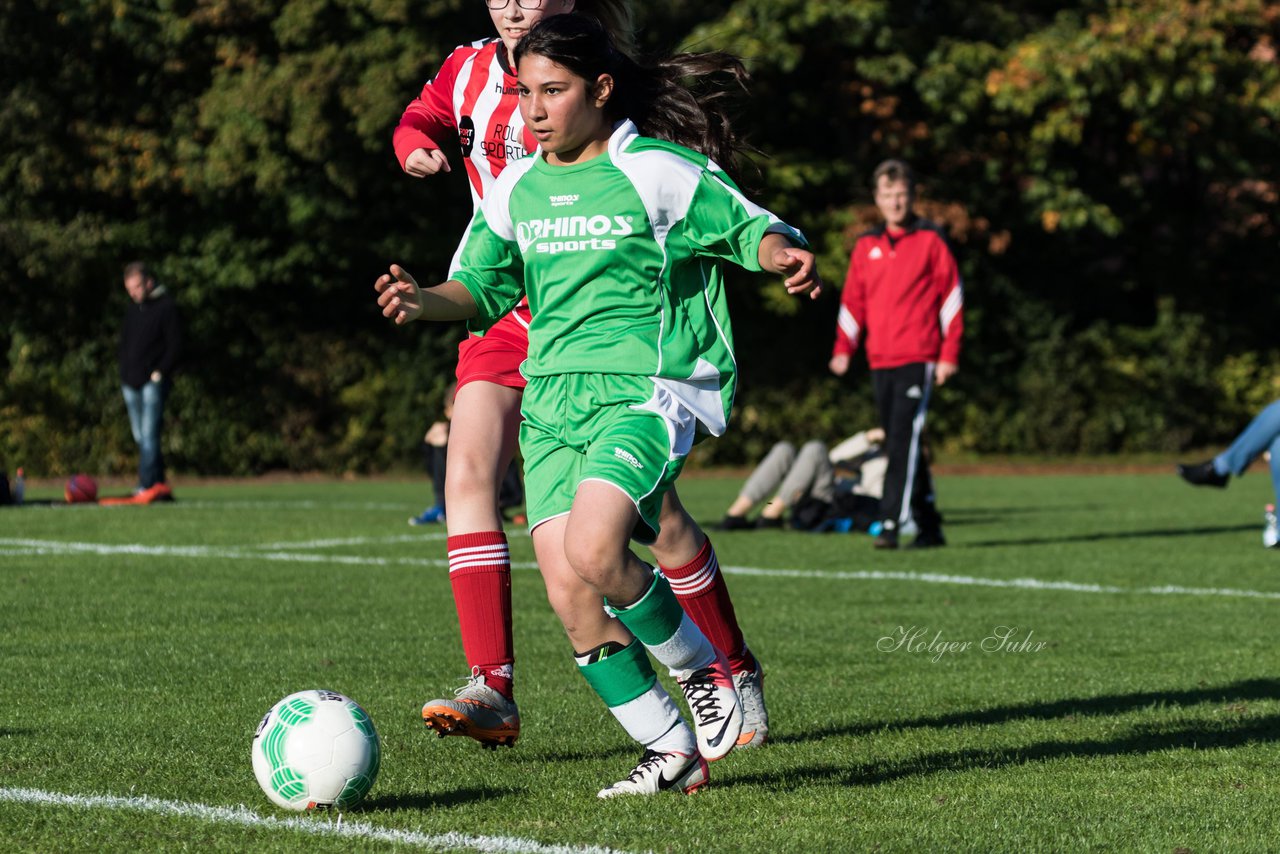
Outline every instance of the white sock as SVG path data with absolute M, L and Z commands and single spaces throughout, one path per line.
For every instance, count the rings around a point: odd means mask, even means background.
M 620 706 L 610 707 L 610 711 L 629 735 L 645 747 L 660 752 L 680 752 L 688 754 L 696 753 L 697 749 L 693 734 L 682 719 L 678 708 L 660 683 L 656 682 L 647 692 Z
M 645 647 L 660 663 L 669 668 L 671 675 L 678 678 L 684 678 L 689 672 L 709 666 L 716 660 L 717 651 L 714 646 L 686 613 L 676 633 L 666 641 L 658 645 Z

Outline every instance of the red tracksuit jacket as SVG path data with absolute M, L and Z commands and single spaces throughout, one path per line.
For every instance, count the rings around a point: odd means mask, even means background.
M 937 224 L 917 217 L 903 233 L 891 237 L 884 225 L 859 237 L 855 244 L 841 300 L 833 355 L 852 354 L 864 336 L 868 362 L 872 369 L 889 369 L 912 363 L 945 361 L 958 364 L 963 330 L 963 289 L 957 266 Z

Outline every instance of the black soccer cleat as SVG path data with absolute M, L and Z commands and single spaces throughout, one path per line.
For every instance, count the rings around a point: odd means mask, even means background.
M 1218 474 L 1215 469 L 1212 460 L 1197 464 L 1179 464 L 1176 471 L 1184 480 L 1193 485 L 1200 486 L 1211 486 L 1219 488 L 1226 488 L 1231 475 Z
M 907 548 L 912 549 L 918 549 L 942 547 L 946 545 L 946 541 L 941 528 L 922 530 L 916 538 Z

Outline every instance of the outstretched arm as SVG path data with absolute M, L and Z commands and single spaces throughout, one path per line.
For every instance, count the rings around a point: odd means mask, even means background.
M 449 280 L 434 287 L 422 289 L 410 274 L 398 265 L 392 264 L 389 273 L 381 276 L 374 282 L 374 289 L 379 294 L 377 301 L 385 317 L 392 319 L 398 326 L 417 319 L 446 321 L 471 318 L 477 314 L 477 305 L 468 290 L 459 281 Z
M 786 276 L 785 283 L 788 293 L 795 295 L 808 294 L 811 299 L 816 299 L 822 291 L 822 282 L 816 270 L 814 254 L 810 251 L 798 247 L 784 235 L 777 233 L 767 233 L 761 241 L 758 250 L 758 261 L 763 270 Z

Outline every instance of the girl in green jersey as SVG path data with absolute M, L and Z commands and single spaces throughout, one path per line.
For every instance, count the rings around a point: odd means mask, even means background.
M 707 779 L 706 759 L 719 759 L 732 748 L 742 724 L 727 661 L 682 611 L 666 581 L 629 550 L 630 539 L 651 543 L 658 530 L 659 509 L 698 434 L 719 435 L 725 428 L 736 380 L 732 335 L 721 280 L 721 261 L 784 275 L 789 293 L 816 295 L 821 285 L 801 234 L 745 198 L 711 159 L 679 144 L 640 135 L 639 128 L 709 150 L 731 141 L 728 125 L 707 121 L 697 102 L 666 73 L 641 68 L 616 49 L 600 25 L 573 15 L 545 19 L 518 44 L 516 55 L 521 112 L 541 149 L 504 170 L 475 215 L 452 280 L 424 290 L 398 265 L 375 283 L 383 313 L 397 322 L 476 318 L 481 326 L 497 321 L 526 295 L 532 311 L 521 434 L 534 545 L 551 601 L 573 643 L 583 674 L 629 733 L 646 747 L 640 763 L 627 778 L 603 790 L 600 795 L 698 789 Z M 652 673 L 645 648 L 675 675 L 694 714 L 696 750 L 678 713 Z

